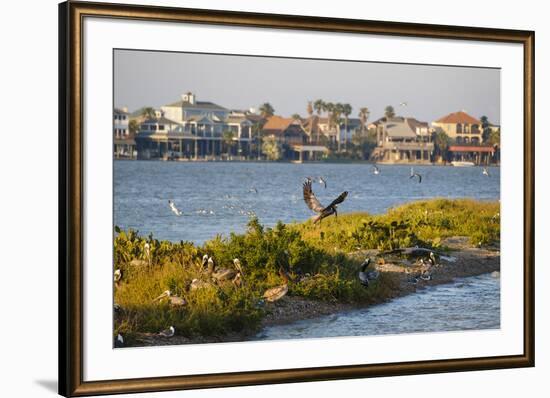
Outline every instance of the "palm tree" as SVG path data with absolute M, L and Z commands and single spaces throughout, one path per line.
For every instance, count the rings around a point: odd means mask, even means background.
M 141 114 L 146 120 L 149 119 L 156 119 L 156 113 L 154 108 L 152 107 L 146 107 L 142 109 Z
M 263 118 L 267 118 L 274 115 L 275 111 L 273 107 L 270 103 L 266 102 L 267 103 L 262 104 L 259 109 L 261 114 Z
M 342 112 L 344 116 L 345 125 L 346 137 L 344 143 L 344 147 L 346 151 L 347 149 L 347 142 L 349 131 L 348 127 L 349 123 L 349 117 L 351 114 L 353 109 L 352 106 L 348 103 L 344 103 L 346 104 L 342 104 Z
M 440 157 L 446 160 L 447 156 L 447 150 L 451 143 L 450 138 L 444 131 L 440 130 L 436 131 L 432 134 L 432 140 L 434 143 L 434 151 L 435 155 Z
M 331 102 L 324 102 L 323 105 L 323 111 L 327 113 L 327 120 L 328 130 L 331 130 L 332 124 L 332 114 L 334 110 L 334 104 Z
M 368 118 L 370 114 L 368 107 L 361 107 L 358 115 L 360 119 L 361 131 L 361 132 L 363 135 L 367 124 Z
M 341 150 L 341 136 L 340 127 L 342 122 L 341 117 L 344 111 L 344 106 L 340 103 L 336 103 L 334 106 L 332 114 L 332 121 L 337 131 L 337 151 L 340 152 Z
M 323 111 L 324 111 L 325 105 L 324 101 L 322 99 L 318 99 L 314 102 L 313 107 L 317 113 L 318 117 L 318 119 Z M 319 128 L 317 128 L 317 143 L 319 143 L 319 135 L 320 133 Z M 312 124 L 311 128 L 313 128 L 313 121 L 312 119 Z
M 135 119 L 131 119 L 129 122 L 129 131 L 131 135 L 134 135 L 138 133 L 139 129 L 139 124 L 137 120 Z
M 387 107 L 386 105 L 385 111 L 384 113 L 386 118 L 389 119 L 395 117 L 395 112 L 393 106 L 389 105 Z
M 267 159 L 273 161 L 281 159 L 282 155 L 282 150 L 280 145 L 278 141 L 273 137 L 267 137 L 262 144 L 262 152 L 266 155 Z
M 481 116 L 480 121 L 481 121 L 482 133 L 482 142 L 485 143 L 489 140 L 491 131 L 490 127 L 490 123 L 487 116 Z
M 234 139 L 234 134 L 232 131 L 228 130 L 223 132 L 223 134 L 222 138 L 223 142 L 226 147 L 226 153 L 228 157 L 230 156 L 230 152 L 235 142 Z

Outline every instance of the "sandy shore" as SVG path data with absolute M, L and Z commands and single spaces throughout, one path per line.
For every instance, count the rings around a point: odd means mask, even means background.
M 420 280 L 416 283 L 410 283 L 411 276 L 421 271 L 420 267 L 413 264 L 402 258 L 386 256 L 375 264 L 376 269 L 386 278 L 390 278 L 392 289 L 388 295 L 380 298 L 379 303 L 414 293 L 418 290 L 428 286 L 449 283 L 456 278 L 480 275 L 500 270 L 500 251 L 498 247 L 472 247 L 465 237 L 456 237 L 443 240 L 443 245 L 452 250 L 448 255 L 456 258 L 453 262 L 441 260 L 439 265 L 431 269 L 432 279 L 428 281 Z M 273 325 L 290 323 L 300 320 L 314 318 L 359 307 L 353 305 L 310 300 L 299 297 L 287 296 L 276 302 L 268 305 L 266 315 L 262 322 L 262 328 Z M 138 346 L 193 344 L 208 343 L 246 341 L 252 339 L 257 333 L 248 334 L 236 333 L 222 336 L 191 338 L 180 336 L 175 336 L 171 338 L 163 338 L 153 335 L 140 335 Z M 350 254 L 361 259 L 376 256 L 379 252 L 372 250 Z

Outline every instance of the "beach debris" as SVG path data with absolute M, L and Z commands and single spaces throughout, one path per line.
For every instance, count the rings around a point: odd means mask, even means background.
M 345 200 L 348 194 L 347 191 L 342 192 L 336 199 L 331 202 L 328 206 L 324 207 L 319 201 L 314 194 L 312 190 L 312 184 L 311 180 L 307 180 L 303 185 L 303 197 L 305 202 L 309 209 L 319 214 L 312 219 L 314 224 L 331 215 L 337 216 L 337 206 Z
M 120 333 L 115 337 L 114 342 L 114 347 L 116 348 L 120 348 L 124 346 L 124 340 L 123 336 Z
M 170 327 L 158 333 L 159 336 L 167 338 L 173 337 L 175 333 L 175 328 L 172 326 L 170 326 Z
M 171 306 L 178 307 L 182 307 L 186 305 L 187 303 L 185 299 L 181 297 L 173 295 L 172 294 L 170 290 L 166 290 L 159 296 L 152 301 L 155 302 L 159 302 L 164 300 L 164 298 L 168 300 Z
M 179 209 L 178 210 L 175 204 L 172 200 L 168 200 L 168 203 L 171 210 L 176 216 L 179 216 L 183 215 L 183 211 L 182 213 Z

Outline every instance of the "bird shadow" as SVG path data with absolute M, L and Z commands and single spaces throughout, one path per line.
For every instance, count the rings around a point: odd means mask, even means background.
M 35 380 L 36 384 L 41 386 L 45 389 L 55 393 L 59 392 L 58 391 L 58 381 L 56 380 Z

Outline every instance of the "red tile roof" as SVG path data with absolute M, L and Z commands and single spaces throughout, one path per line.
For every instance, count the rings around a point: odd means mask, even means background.
M 456 112 L 451 113 L 437 120 L 436 119 L 436 123 L 441 123 L 458 124 L 456 123 L 465 124 L 479 124 L 482 122 L 463 111 Z
M 263 130 L 277 131 L 282 132 L 286 130 L 294 121 L 294 119 L 290 118 L 285 118 L 278 116 L 275 115 L 268 118 L 263 128 Z

